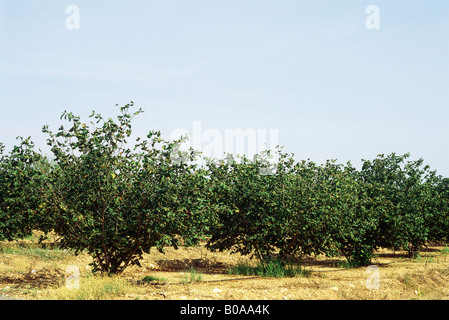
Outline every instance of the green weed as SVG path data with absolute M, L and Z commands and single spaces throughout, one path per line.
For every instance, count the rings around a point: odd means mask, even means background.
M 291 264 L 287 264 L 282 261 L 278 260 L 272 260 L 265 263 L 258 262 L 256 266 L 251 265 L 248 263 L 241 263 L 234 267 L 229 268 L 229 274 L 234 274 L 250 276 L 277 277 L 277 278 L 286 277 L 305 276 L 309 276 L 311 272 L 302 268 L 295 266 Z
M 181 281 L 183 284 L 199 282 L 203 281 L 203 275 L 195 269 L 194 268 L 190 268 L 187 272 L 189 273 L 183 276 L 181 280 Z

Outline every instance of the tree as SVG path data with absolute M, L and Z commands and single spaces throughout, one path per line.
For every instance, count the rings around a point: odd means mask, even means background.
M 397 155 L 393 153 L 387 156 L 382 154 L 372 161 L 364 160 L 361 172 L 361 179 L 372 189 L 371 196 L 376 201 L 380 215 L 379 238 L 377 242 L 379 246 L 391 248 L 396 247 L 401 247 L 408 251 L 410 256 L 416 256 L 421 248 L 429 239 L 435 203 L 435 198 L 433 192 L 433 182 L 437 174 L 424 164 L 423 159 L 405 161 L 411 154 Z
M 289 176 L 290 182 L 287 186 L 286 193 L 288 197 L 285 203 L 284 213 L 286 215 L 282 232 L 282 239 L 278 245 L 283 255 L 297 254 L 302 255 L 314 255 L 339 256 L 341 252 L 347 259 L 351 266 L 368 265 L 375 247 L 373 235 L 377 227 L 377 223 L 374 213 L 369 206 L 364 190 L 357 180 L 357 171 L 348 163 L 346 167 L 340 164 L 336 164 L 334 160 L 330 160 L 319 166 L 310 161 L 303 161 L 295 165 L 294 174 Z
M 376 192 L 372 189 L 372 185 L 361 180 L 360 176 L 360 172 L 355 169 L 349 161 L 339 174 L 339 181 L 340 186 L 338 191 L 341 205 L 335 205 L 340 208 L 339 212 L 338 227 L 335 231 L 335 238 L 338 245 L 339 249 L 347 259 L 349 265 L 353 267 L 366 266 L 370 264 L 375 250 L 380 246 L 378 239 L 380 235 L 380 219 L 382 212 L 382 207 Z
M 433 209 L 434 215 L 432 223 L 430 227 L 430 240 L 435 241 L 448 242 L 449 238 L 449 178 L 445 178 L 441 176 L 437 176 L 434 178 L 432 191 L 434 201 L 433 203 L 434 207 Z
M 215 251 L 229 250 L 245 255 L 255 256 L 262 262 L 266 262 L 275 250 L 278 237 L 277 231 L 280 220 L 280 214 L 281 207 L 278 194 L 282 188 L 283 170 L 282 164 L 286 157 L 282 154 L 275 174 L 266 174 L 270 165 L 262 155 L 251 161 L 245 156 L 241 156 L 241 162 L 230 156 L 227 160 L 208 159 L 206 168 L 209 181 L 208 196 L 208 202 L 211 209 L 213 218 L 210 225 L 210 237 L 207 244 L 208 249 Z
M 154 247 L 163 252 L 164 246 L 170 245 L 176 248 L 182 243 L 189 245 L 197 243 L 202 235 L 206 210 L 201 200 L 203 180 L 193 163 L 196 154 L 191 150 L 183 155 L 185 161 L 173 162 L 173 152 L 182 140 L 164 141 L 159 131 L 150 131 L 146 140 L 136 139 L 134 147 L 127 145 L 132 132 L 132 118 L 144 112 L 140 109 L 132 114 L 128 110 L 134 106 L 132 102 L 120 108 L 117 124 L 112 118 L 105 120 L 100 114 L 92 112 L 90 124 L 82 123 L 80 118 L 66 111 L 62 114 L 61 119 L 68 120 L 71 126 L 67 131 L 62 125 L 55 134 L 45 125 L 42 131 L 50 136 L 48 140 L 54 159 L 45 166 L 45 174 L 42 179 L 34 180 L 34 187 L 39 193 L 47 218 L 47 222 L 61 238 L 62 247 L 74 249 L 77 254 L 85 249 L 93 258 L 94 270 L 109 273 L 119 273 L 131 265 L 138 264 L 144 252 L 148 252 Z
M 325 165 L 319 166 L 312 161 L 301 161 L 293 165 L 291 170 L 286 179 L 287 181 L 283 189 L 282 212 L 283 217 L 282 227 L 279 232 L 281 236 L 278 242 L 278 246 L 282 256 L 293 255 L 315 255 L 324 254 L 328 256 L 335 255 L 337 251 L 334 234 L 334 230 L 338 217 L 337 213 L 339 208 L 333 205 L 336 198 L 335 190 L 333 190 L 336 185 L 335 172 L 338 169 L 332 161 L 328 161 Z
M 31 234 L 36 225 L 36 221 L 39 215 L 39 200 L 32 191 L 30 183 L 30 178 L 36 175 L 35 166 L 39 161 L 42 161 L 42 157 L 36 153 L 32 152 L 34 145 L 30 139 L 24 139 L 20 137 L 20 145 L 13 147 L 9 154 L 4 154 L 5 147 L 0 142 L 0 241 L 6 240 L 10 241 L 23 238 Z

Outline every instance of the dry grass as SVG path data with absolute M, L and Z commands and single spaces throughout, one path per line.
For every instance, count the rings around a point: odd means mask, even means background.
M 43 249 L 36 245 L 34 238 L 25 241 L 0 244 L 0 294 L 27 299 L 58 299 L 82 300 L 123 299 L 219 299 L 240 300 L 253 299 L 262 300 L 295 299 L 342 299 L 346 300 L 373 299 L 393 300 L 414 299 L 433 299 L 444 300 L 449 298 L 449 251 L 443 246 L 430 246 L 416 259 L 405 258 L 404 253 L 381 250 L 372 264 L 378 266 L 379 276 L 379 289 L 367 289 L 367 280 L 370 275 L 365 268 L 350 269 L 342 268 L 344 260 L 326 258 L 322 257 L 306 258 L 297 262 L 311 274 L 307 276 L 276 278 L 232 275 L 227 271 L 241 263 L 246 264 L 255 263 L 245 257 L 223 253 L 211 253 L 202 246 L 193 248 L 167 249 L 165 256 L 155 251 L 147 254 L 141 262 L 143 267 L 131 267 L 121 275 L 111 277 L 92 274 L 89 269 L 90 257 L 84 254 L 75 256 L 72 252 L 54 249 Z M 76 265 L 80 271 L 79 289 L 68 289 L 66 267 Z

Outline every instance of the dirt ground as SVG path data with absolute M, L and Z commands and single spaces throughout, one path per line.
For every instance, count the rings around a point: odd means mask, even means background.
M 228 271 L 230 267 L 249 260 L 236 254 L 209 252 L 203 245 L 193 248 L 167 249 L 164 256 L 155 250 L 143 258 L 141 267 L 134 266 L 128 269 L 119 278 L 126 280 L 127 285 L 122 287 L 113 295 L 105 295 L 104 299 L 197 300 L 295 300 L 312 299 L 325 300 L 334 299 L 345 300 L 364 299 L 387 300 L 431 299 L 444 300 L 449 298 L 449 251 L 445 246 L 432 245 L 424 249 L 417 259 L 408 259 L 402 251 L 380 250 L 372 263 L 373 267 L 350 269 L 342 267 L 344 259 L 330 259 L 323 257 L 313 257 L 305 258 L 300 261 L 303 268 L 309 272 L 308 276 L 277 278 L 231 275 Z M 57 261 L 38 257 L 22 263 L 22 268 L 14 267 L 20 257 L 12 253 L 0 253 L 0 296 L 27 299 L 59 299 L 50 294 L 65 286 L 67 277 L 65 270 L 68 265 L 76 265 L 82 274 L 79 280 L 81 290 L 91 278 L 84 275 L 88 274 L 90 257 L 86 255 L 74 256 L 70 255 Z M 191 274 L 191 270 L 201 277 L 200 281 L 190 282 L 186 280 Z M 147 282 L 141 280 L 150 276 L 157 280 Z

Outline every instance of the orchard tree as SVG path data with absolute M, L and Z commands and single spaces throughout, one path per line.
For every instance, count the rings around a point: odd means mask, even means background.
M 360 180 L 360 172 L 355 169 L 349 161 L 343 169 L 339 172 L 337 180 L 339 185 L 336 188 L 338 200 L 334 206 L 341 208 L 338 212 L 339 216 L 335 231 L 335 239 L 340 250 L 347 259 L 349 266 L 354 267 L 369 265 L 376 249 L 380 247 L 379 241 L 380 229 L 381 206 L 378 201 L 377 196 L 373 194 L 372 186 Z
M 335 255 L 337 251 L 334 239 L 334 227 L 338 218 L 337 212 L 338 208 L 332 206 L 331 200 L 335 195 L 332 191 L 332 185 L 335 181 L 333 175 L 335 168 L 332 162 L 327 162 L 325 166 L 319 166 L 311 160 L 295 163 L 287 176 L 285 185 L 282 191 L 283 196 L 282 221 L 282 228 L 279 230 L 281 235 L 278 241 L 278 246 L 282 256 L 293 255 L 315 255 L 324 254 L 328 256 Z
M 251 160 L 244 156 L 239 160 L 231 156 L 224 160 L 208 159 L 206 168 L 208 179 L 208 201 L 211 212 L 210 234 L 207 245 L 208 249 L 214 251 L 228 250 L 253 257 L 257 257 L 262 263 L 266 262 L 275 250 L 278 237 L 277 226 L 281 222 L 279 213 L 281 209 L 278 193 L 282 186 L 283 169 L 278 163 L 275 175 L 270 165 L 263 154 Z M 284 156 L 280 156 L 280 162 L 284 162 Z
M 4 154 L 5 147 L 0 143 L 0 240 L 6 240 L 10 241 L 23 238 L 31 234 L 33 229 L 37 227 L 37 220 L 39 216 L 39 199 L 33 191 L 31 187 L 30 180 L 37 175 L 35 168 L 36 164 L 43 160 L 39 154 L 33 151 L 34 145 L 30 138 L 24 139 L 19 136 L 20 144 L 12 149 L 9 154 Z
M 435 222 L 435 218 L 438 216 L 436 211 L 437 195 L 434 188 L 434 183 L 437 178 L 436 171 L 430 170 L 430 165 L 425 165 L 423 159 L 413 161 L 409 161 L 404 165 L 405 175 L 405 180 L 402 187 L 402 192 L 403 202 L 401 220 L 405 233 L 405 243 L 408 252 L 411 257 L 416 257 L 422 247 L 426 245 L 432 238 L 432 226 Z
M 356 266 L 369 264 L 375 247 L 372 238 L 373 233 L 377 227 L 377 222 L 372 212 L 367 205 L 363 190 L 356 179 L 356 170 L 349 164 L 345 167 L 340 164 L 336 164 L 334 160 L 330 160 L 319 166 L 311 161 L 303 161 L 294 165 L 294 174 L 289 175 L 289 183 L 286 184 L 283 210 L 284 218 L 281 238 L 278 245 L 282 255 L 314 255 L 339 256 L 341 252 L 347 259 L 351 266 Z
M 436 176 L 433 182 L 433 186 L 434 212 L 433 222 L 431 225 L 431 232 L 430 240 L 439 242 L 443 242 L 448 243 L 449 239 L 449 179 L 441 176 Z
M 74 249 L 77 254 L 85 249 L 93 258 L 94 269 L 106 273 L 119 273 L 129 266 L 139 263 L 143 253 L 154 247 L 163 252 L 165 246 L 172 246 L 176 248 L 181 244 L 188 245 L 196 244 L 203 234 L 206 209 L 201 200 L 204 179 L 193 163 L 196 155 L 193 149 L 182 155 L 184 161 L 173 161 L 174 152 L 183 140 L 164 141 L 159 131 L 150 131 L 146 140 L 137 137 L 133 146 L 128 143 L 132 132 L 132 118 L 144 112 L 140 110 L 130 113 L 133 102 L 120 108 L 120 114 L 117 122 L 110 118 L 105 120 L 100 114 L 92 112 L 90 123 L 82 123 L 79 117 L 65 111 L 60 118 L 68 121 L 70 125 L 67 129 L 62 125 L 55 134 L 46 125 L 42 130 L 49 135 L 48 141 L 54 158 L 47 168 L 45 175 L 35 182 L 35 188 L 42 191 L 40 195 L 47 217 L 47 222 L 61 238 L 61 246 Z
M 379 231 L 378 245 L 386 248 L 401 247 L 408 251 L 410 257 L 415 257 L 423 245 L 431 239 L 431 228 L 435 207 L 434 182 L 436 178 L 436 171 L 431 171 L 429 166 L 424 164 L 422 159 L 413 161 L 407 160 L 411 154 L 397 155 L 393 153 L 387 156 L 380 154 L 372 161 L 363 160 L 361 175 L 362 181 L 369 185 L 372 191 L 371 195 L 378 205 L 379 219 Z

